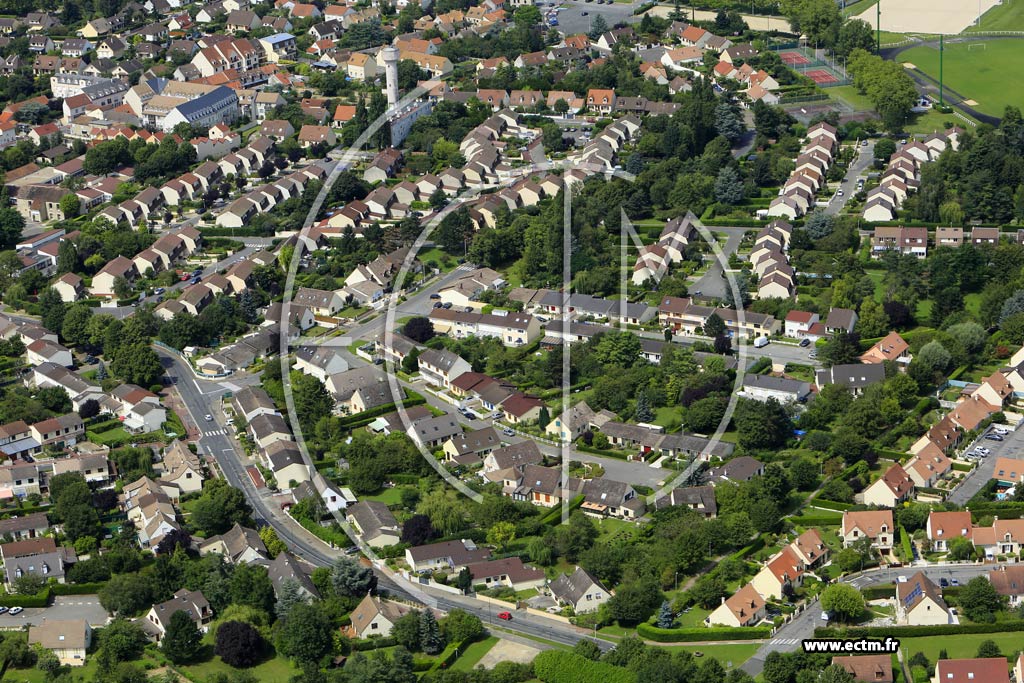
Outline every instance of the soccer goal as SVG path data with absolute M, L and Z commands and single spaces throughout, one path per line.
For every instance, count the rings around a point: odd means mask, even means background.
M 978 50 L 985 51 L 987 47 L 987 43 L 974 43 L 972 44 L 968 44 L 967 48 L 969 52 L 971 51 Z

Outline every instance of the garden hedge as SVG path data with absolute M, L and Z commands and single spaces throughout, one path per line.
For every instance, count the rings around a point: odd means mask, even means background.
M 50 601 L 51 593 L 51 586 L 46 586 L 38 593 L 34 595 L 20 595 L 14 594 L 0 595 L 0 605 L 7 607 L 40 608 L 47 607 Z
M 104 581 L 95 583 L 65 584 L 52 584 L 50 587 L 52 594 L 56 596 L 87 595 L 96 594 L 106 585 Z
M 847 639 L 888 636 L 898 638 L 942 636 L 966 634 L 982 634 L 1024 631 L 1024 620 L 1004 621 L 1006 622 L 919 626 L 854 627 L 845 629 L 826 627 L 816 628 L 814 633 L 816 638 L 843 638 Z
M 860 590 L 865 600 L 874 600 L 895 598 L 895 584 L 885 584 L 881 585 L 868 586 Z
M 627 669 L 600 662 L 596 662 L 571 652 L 558 650 L 548 650 L 538 654 L 534 661 L 534 672 L 536 677 L 545 683 L 637 683 L 637 678 L 635 673 Z
M 637 632 L 639 636 L 645 639 L 663 643 L 716 641 L 723 640 L 749 640 L 766 639 L 771 637 L 771 627 L 735 628 L 722 627 L 716 628 L 689 628 L 665 629 L 646 623 L 642 623 L 637 626 Z
M 365 651 L 378 649 L 388 647 L 392 647 L 398 644 L 394 637 L 388 636 L 386 637 L 373 638 L 364 640 L 356 640 L 351 642 L 351 646 L 354 651 Z
M 851 503 L 844 503 L 820 498 L 816 498 L 811 501 L 811 505 L 814 507 L 833 510 L 841 512 L 852 509 L 855 505 Z
M 553 508 L 541 518 L 540 523 L 546 525 L 551 525 L 560 523 L 561 519 L 562 509 L 560 505 L 553 507 Z M 570 512 L 580 507 L 584 499 L 584 495 L 577 495 L 570 503 L 568 507 Z

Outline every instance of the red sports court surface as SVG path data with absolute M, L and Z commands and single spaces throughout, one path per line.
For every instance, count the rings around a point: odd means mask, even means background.
M 785 64 L 790 66 L 807 64 L 810 60 L 800 52 L 792 51 L 783 51 L 778 54 Z
M 839 79 L 829 72 L 822 69 L 816 69 L 803 72 L 801 73 L 811 79 L 818 85 L 838 82 Z

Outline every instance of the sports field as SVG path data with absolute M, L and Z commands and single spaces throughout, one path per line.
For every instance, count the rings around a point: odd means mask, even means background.
M 945 85 L 958 93 L 966 99 L 976 101 L 972 106 L 983 113 L 1001 117 L 1007 104 L 1021 105 L 1021 93 L 1024 88 L 1024 41 L 1011 40 L 980 39 L 963 43 L 945 43 L 944 76 Z M 900 53 L 898 60 L 904 63 L 912 63 L 923 72 L 937 80 L 939 76 L 939 53 L 937 48 L 925 47 L 916 47 Z
M 959 33 L 976 21 L 980 10 L 983 13 L 997 4 L 998 0 L 981 0 L 977 2 L 960 0 L 880 0 L 881 8 L 881 26 L 883 30 L 899 33 L 950 34 Z M 874 26 L 876 19 L 876 8 L 870 7 L 857 17 Z
M 994 6 L 982 16 L 980 26 L 971 26 L 965 29 L 966 33 L 981 31 L 1019 31 L 1024 30 L 1024 0 L 1004 0 L 1001 4 Z

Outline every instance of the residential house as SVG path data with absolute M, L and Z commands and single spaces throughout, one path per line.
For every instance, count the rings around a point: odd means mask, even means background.
M 893 662 L 890 654 L 881 654 L 877 655 L 837 656 L 832 658 L 832 665 L 841 667 L 852 676 L 856 683 L 894 683 Z
M 489 589 L 501 586 L 510 587 L 517 592 L 540 587 L 546 584 L 546 578 L 544 572 L 535 568 L 525 565 L 519 557 L 510 557 L 502 559 L 485 561 L 471 564 L 467 566 L 474 585 L 482 584 Z
M 611 480 L 603 477 L 599 477 L 585 482 L 582 491 L 584 498 L 581 508 L 585 513 L 597 516 L 609 516 L 627 519 L 639 519 L 646 510 L 644 498 L 638 496 L 635 490 L 628 484 Z
M 228 531 L 208 538 L 199 545 L 199 554 L 203 556 L 213 553 L 221 555 L 228 563 L 236 565 L 257 563 L 264 564 L 269 562 L 269 555 L 263 542 L 256 530 L 244 527 L 237 523 Z
M 1006 598 L 1011 608 L 1017 608 L 1024 600 L 1024 566 L 1002 564 L 988 572 L 988 579 L 999 595 Z
M 401 539 L 400 527 L 394 516 L 385 504 L 378 501 L 363 500 L 349 507 L 346 511 L 346 517 L 349 523 L 355 527 L 364 542 L 371 547 L 378 548 L 398 544 Z
M 870 538 L 872 547 L 887 555 L 894 543 L 894 528 L 892 510 L 865 510 L 863 511 L 844 511 L 840 529 L 840 535 L 843 541 L 844 547 L 850 547 L 864 538 Z
M 201 591 L 190 591 L 184 588 L 178 590 L 170 600 L 154 605 L 147 614 L 144 621 L 144 627 L 159 645 L 166 633 L 172 616 L 179 611 L 184 611 L 200 631 L 205 633 L 213 619 L 213 612 L 209 603 Z
M 286 582 L 294 582 L 305 599 L 315 599 L 320 597 L 319 591 L 313 583 L 311 577 L 314 568 L 300 560 L 288 551 L 278 554 L 271 562 L 268 568 L 268 574 L 274 589 L 275 595 L 281 597 L 282 587 Z
M 44 619 L 40 623 L 30 625 L 28 632 L 28 645 L 32 647 L 37 646 L 50 651 L 55 655 L 62 666 L 84 666 L 87 651 L 92 643 L 92 628 L 86 619 Z
M 972 538 L 973 527 L 969 511 L 950 511 L 946 512 L 930 511 L 926 526 L 927 539 L 931 542 L 933 551 L 944 552 L 950 550 L 950 542 L 955 538 L 966 538 L 969 542 Z
M 909 352 L 909 345 L 897 332 L 892 331 L 860 356 L 861 363 L 878 364 L 888 360 L 897 363 L 901 370 L 905 370 L 912 358 Z
M 451 382 L 463 373 L 468 372 L 472 369 L 471 365 L 458 355 L 446 349 L 427 349 L 420 354 L 417 359 L 420 375 L 430 384 L 447 389 L 451 388 Z
M 478 548 L 471 540 L 455 540 L 406 548 L 405 559 L 411 570 L 415 572 L 440 569 L 450 574 L 459 572 L 464 567 L 490 559 L 491 551 L 486 548 Z
M 948 607 L 942 598 L 939 588 L 924 573 L 919 571 L 913 575 L 906 581 L 896 582 L 896 611 L 897 623 L 914 626 L 944 625 L 954 623 Z
M 561 604 L 570 606 L 576 614 L 594 612 L 612 597 L 612 593 L 597 579 L 591 573 L 578 566 L 572 574 L 563 574 L 550 583 L 548 587 L 553 598 Z
M 711 626 L 744 627 L 758 625 L 766 616 L 766 602 L 752 584 L 747 583 L 729 598 L 724 598 L 721 605 L 708 616 L 706 622 Z
M 909 500 L 913 497 L 915 489 L 914 482 L 900 464 L 893 464 L 881 477 L 865 489 L 863 493 L 863 500 L 865 504 L 893 508 Z
M 411 608 L 367 594 L 352 612 L 350 616 L 350 624 L 344 628 L 350 638 L 363 639 L 373 637 L 385 637 L 389 636 L 394 625 Z
M 1010 683 L 1006 657 L 997 657 L 995 658 L 956 659 L 937 660 L 935 667 L 935 673 L 931 683 Z
M 786 547 L 766 563 L 750 583 L 763 597 L 779 600 L 802 585 L 802 580 L 805 570 L 804 560 L 789 546 Z

